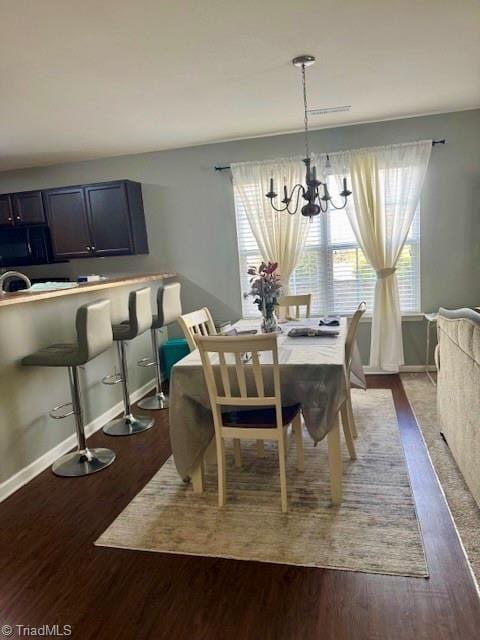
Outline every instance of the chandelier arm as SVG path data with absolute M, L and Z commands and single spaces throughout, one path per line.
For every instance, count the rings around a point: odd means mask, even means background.
M 270 202 L 271 206 L 276 212 L 280 212 L 281 213 L 286 211 L 287 209 L 288 211 L 288 205 L 282 208 L 277 208 L 273 202 L 273 199 L 271 199 Z
M 336 206 L 332 199 L 331 201 L 330 199 L 330 204 L 332 205 L 334 209 L 339 210 L 344 209 L 346 206 L 348 202 L 348 198 L 346 197 L 344 197 L 344 201 L 343 205 L 339 206 Z
M 296 184 L 291 191 L 291 194 L 289 200 L 290 202 L 295 196 L 295 190 L 296 192 L 296 201 L 295 208 L 292 212 L 289 207 L 289 203 L 286 203 L 283 208 L 275 206 L 273 202 L 273 198 L 270 199 L 271 207 L 277 212 L 283 212 L 287 211 L 291 216 L 297 212 L 298 208 L 300 193 L 302 190 L 304 191 L 303 185 L 300 184 Z
M 292 215 L 296 214 L 298 210 L 299 206 L 300 194 L 304 190 L 303 185 L 300 184 L 296 184 L 292 190 L 291 195 L 291 199 L 293 199 L 295 191 L 296 191 L 296 199 L 295 208 L 292 210 L 289 209 L 287 204 L 287 209 L 289 214 Z
M 321 199 L 318 187 L 316 187 L 315 192 L 315 202 L 319 201 L 318 202 L 319 208 L 320 206 L 321 213 L 326 213 L 328 210 L 328 201 L 327 203 L 326 201 L 324 206 L 324 201 Z
M 304 185 L 298 183 L 292 188 L 291 192 L 292 198 L 293 196 L 294 192 L 297 187 L 299 191 L 303 191 L 305 193 L 306 189 L 305 191 Z

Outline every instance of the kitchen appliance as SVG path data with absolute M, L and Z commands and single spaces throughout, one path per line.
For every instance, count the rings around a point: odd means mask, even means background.
M 50 263 L 54 261 L 52 256 L 50 236 L 48 227 L 44 226 L 33 226 L 31 227 L 24 227 L 0 229 L 0 267 L 20 266 Z

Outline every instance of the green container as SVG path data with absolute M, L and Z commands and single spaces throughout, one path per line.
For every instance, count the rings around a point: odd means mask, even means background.
M 160 348 L 160 353 L 162 365 L 162 371 L 166 378 L 170 380 L 170 372 L 173 365 L 184 357 L 190 352 L 187 341 L 182 338 L 180 339 L 171 339 L 162 344 Z

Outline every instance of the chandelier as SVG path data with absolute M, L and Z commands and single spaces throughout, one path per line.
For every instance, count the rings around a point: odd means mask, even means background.
M 347 179 L 343 177 L 343 189 L 339 195 L 342 199 L 341 203 L 337 206 L 329 192 L 327 184 L 317 179 L 316 166 L 311 167 L 311 162 L 308 137 L 308 112 L 305 68 L 315 63 L 315 57 L 310 55 L 302 55 L 291 60 L 294 66 L 301 68 L 302 77 L 304 112 L 305 157 L 303 161 L 306 167 L 305 186 L 297 183 L 288 194 L 287 184 L 283 186 L 283 198 L 281 202 L 282 206 L 276 206 L 274 199 L 279 195 L 275 192 L 274 178 L 270 178 L 270 191 L 264 195 L 270 200 L 271 207 L 278 212 L 286 211 L 292 215 L 298 212 L 300 197 L 307 202 L 301 208 L 302 215 L 311 219 L 318 214 L 326 212 L 329 208 L 342 209 L 346 207 L 348 199 L 352 192 L 347 187 Z

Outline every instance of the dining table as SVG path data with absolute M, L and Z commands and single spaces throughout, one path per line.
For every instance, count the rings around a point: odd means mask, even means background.
M 322 336 L 292 337 L 288 335 L 292 328 L 304 328 L 319 329 L 319 318 L 313 318 L 289 321 L 278 325 L 277 339 L 282 401 L 283 406 L 301 404 L 305 426 L 315 444 L 324 439 L 338 422 L 339 411 L 346 399 L 347 387 L 345 356 L 345 345 L 347 334 L 347 318 L 341 317 L 335 333 Z M 195 479 L 203 465 L 204 454 L 214 438 L 214 425 L 199 352 L 195 349 L 173 366 L 170 379 L 170 399 L 169 420 L 172 451 L 177 471 L 183 480 Z M 358 349 L 355 344 L 353 353 L 352 370 L 355 376 L 355 386 L 366 387 Z M 260 320 L 242 319 L 233 325 L 233 329 L 239 332 L 260 330 Z

